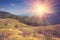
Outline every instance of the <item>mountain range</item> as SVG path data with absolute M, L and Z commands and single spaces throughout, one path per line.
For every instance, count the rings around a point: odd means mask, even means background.
M 32 25 L 32 26 L 45 26 L 45 25 L 56 25 L 56 24 L 60 24 L 60 16 L 59 16 L 60 14 L 55 14 L 55 15 L 46 15 L 46 19 L 43 20 L 43 22 L 41 23 L 40 19 L 38 19 L 38 17 L 32 16 L 30 18 L 29 16 L 18 16 L 18 15 L 14 15 L 15 14 L 9 13 L 9 12 L 3 12 L 3 11 L 0 11 L 0 18 L 6 19 L 5 18 L 11 18 L 11 19 L 15 19 L 21 22 L 21 23 L 27 24 L 27 25 Z M 50 17 L 49 16 L 50 16 Z M 48 17 L 49 17 L 49 18 Z M 49 24 L 48 24 L 49 23 Z

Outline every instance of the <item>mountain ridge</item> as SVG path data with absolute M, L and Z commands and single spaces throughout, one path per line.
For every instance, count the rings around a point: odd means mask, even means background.
M 24 16 L 20 16 L 12 14 L 12 13 L 0 11 L 0 18 L 4 18 L 2 19 L 7 18 L 15 19 L 22 23 L 32 26 L 42 26 L 53 25 L 60 24 L 60 20 L 59 22 L 60 19 L 58 15 L 56 15 L 56 18 L 53 14 L 50 18 L 51 20 L 50 21 L 48 17 L 46 20 L 44 18 L 44 22 L 43 20 L 42 25 L 40 19 L 37 17 L 31 16 L 33 17 Z M 49 21 L 50 24 L 49 25 L 46 21 Z M 54 16 L 55 17 L 53 17 L 53 16 Z M 51 22 L 52 21 L 54 22 Z M 51 17 L 52 17 L 52 18 L 51 18 Z

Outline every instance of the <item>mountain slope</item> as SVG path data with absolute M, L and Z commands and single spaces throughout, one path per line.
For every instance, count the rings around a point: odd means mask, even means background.
M 0 29 L 3 28 L 17 28 L 22 27 L 26 27 L 28 26 L 24 24 L 19 22 L 18 20 L 9 18 L 1 19 L 0 17 Z
M 18 21 L 13 19 L 8 18 L 6 19 L 0 19 L 0 36 L 3 36 L 1 37 L 3 38 L 0 37 L 0 40 L 4 39 L 5 40 L 10 40 L 8 39 L 13 40 L 13 39 L 16 40 L 60 40 L 60 31 L 59 33 L 60 27 L 55 26 L 57 27 L 54 26 L 48 26 L 44 27 L 46 26 L 38 27 L 35 28 L 34 26 L 33 28 L 24 24 L 23 24 Z M 7 37 L 7 38 L 6 39 L 6 37 Z
M 0 18 L 11 18 L 14 19 L 19 17 L 17 16 L 7 12 L 0 11 Z
M 35 28 L 34 26 L 29 26 L 22 23 L 18 19 L 21 19 L 21 18 L 15 15 L 9 13 L 3 12 L 0 13 L 0 40 L 60 40 L 60 25 L 58 26 L 55 25 L 55 26 L 52 25 L 52 26 L 50 25 L 49 26 L 36 26 Z M 25 17 L 23 19 L 25 19 Z M 17 19 L 17 18 L 19 18 Z M 4 13 L 5 13 L 5 14 Z M 30 20 L 31 21 L 31 20 Z

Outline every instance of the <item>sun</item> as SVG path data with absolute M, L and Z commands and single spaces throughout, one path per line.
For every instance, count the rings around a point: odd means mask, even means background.
M 47 6 L 40 4 L 42 5 L 35 5 L 34 9 L 36 13 L 41 14 L 47 13 L 49 10 Z
M 47 10 L 42 6 L 38 7 L 37 8 L 37 12 L 39 12 L 43 13 Z

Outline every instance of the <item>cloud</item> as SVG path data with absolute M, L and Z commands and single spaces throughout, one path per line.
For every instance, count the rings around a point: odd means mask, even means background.
M 14 3 L 10 4 L 10 6 L 16 6 L 16 4 L 12 4 Z

